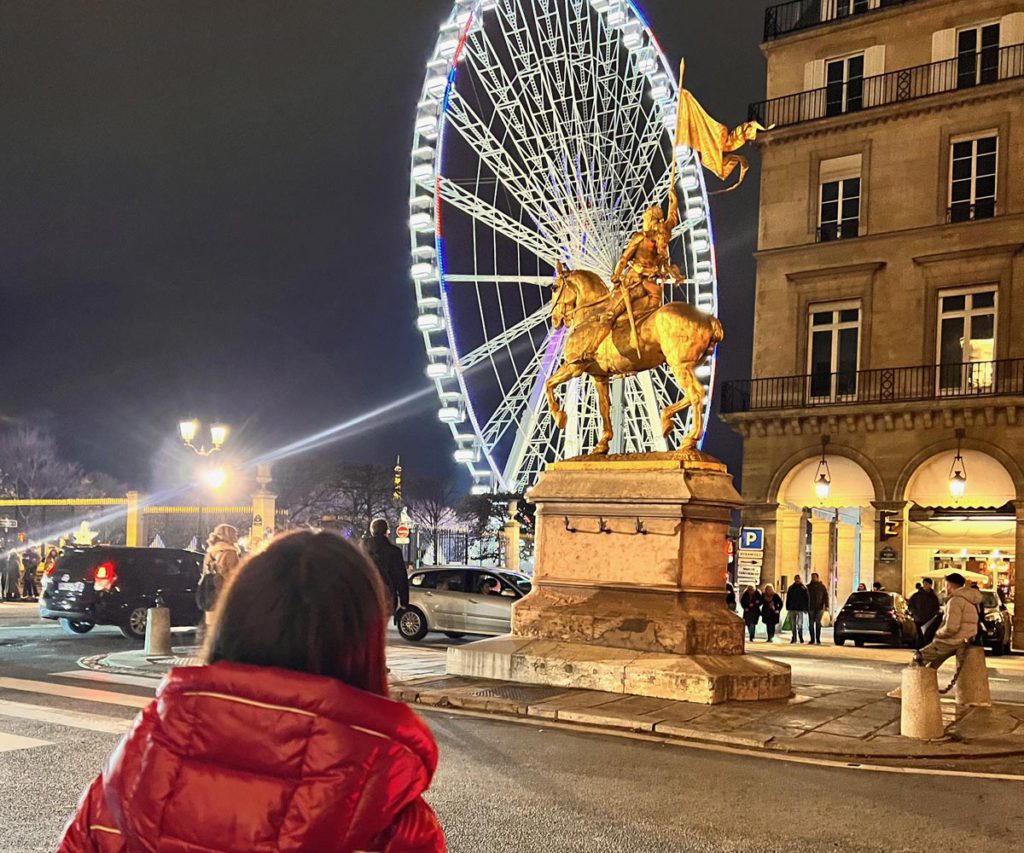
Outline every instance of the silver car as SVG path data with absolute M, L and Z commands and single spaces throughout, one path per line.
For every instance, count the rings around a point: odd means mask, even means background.
M 419 641 L 432 631 L 439 631 L 451 638 L 458 638 L 466 634 L 497 635 L 510 633 L 511 605 L 531 591 L 529 576 L 507 570 L 466 567 L 446 566 L 416 570 L 411 574 L 409 605 L 397 614 L 397 628 L 406 640 Z

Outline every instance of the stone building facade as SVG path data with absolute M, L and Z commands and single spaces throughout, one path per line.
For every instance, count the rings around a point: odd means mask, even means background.
M 812 569 L 829 578 L 839 603 L 861 582 L 909 593 L 923 574 L 960 569 L 1016 606 L 1017 646 L 1024 647 L 1024 572 L 1016 570 L 1024 538 L 1024 0 L 799 0 L 768 9 L 763 49 L 768 61 L 767 100 L 751 105 L 751 115 L 774 128 L 760 138 L 762 177 L 752 380 L 724 386 L 720 416 L 744 437 L 744 525 L 764 528 L 761 581 L 783 581 Z M 962 496 L 949 482 L 959 465 L 967 472 Z

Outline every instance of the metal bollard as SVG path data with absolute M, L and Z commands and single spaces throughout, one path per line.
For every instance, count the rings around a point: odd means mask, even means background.
M 162 606 L 148 608 L 145 641 L 145 654 L 152 656 L 161 656 L 168 657 L 172 655 L 170 610 Z M 163 604 L 159 600 L 157 604 Z
M 971 645 L 965 648 L 962 653 L 963 657 L 960 670 L 955 689 L 956 702 L 958 706 L 969 707 L 991 707 L 992 703 L 986 664 L 984 647 Z
M 905 737 L 926 740 L 940 739 L 945 735 L 938 690 L 937 671 L 930 667 L 913 665 L 903 669 L 901 688 L 901 709 L 900 734 Z

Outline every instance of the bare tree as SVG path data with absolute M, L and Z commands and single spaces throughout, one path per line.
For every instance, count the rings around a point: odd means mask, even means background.
M 429 534 L 436 560 L 439 552 L 439 539 L 441 530 L 454 524 L 460 520 L 458 511 L 454 508 L 457 504 L 458 495 L 451 483 L 433 478 L 427 478 L 412 482 L 410 492 L 411 499 L 408 508 L 410 518 Z
M 4 497 L 19 499 L 73 498 L 82 496 L 85 490 L 84 475 L 80 466 L 61 458 L 55 438 L 49 430 L 32 427 L 17 427 L 0 433 L 0 490 Z M 26 523 L 32 514 L 32 507 L 19 507 L 18 513 Z

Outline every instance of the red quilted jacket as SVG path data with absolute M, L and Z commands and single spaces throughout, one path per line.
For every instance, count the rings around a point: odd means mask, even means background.
M 406 705 L 347 686 L 334 679 L 279 669 L 220 663 L 211 666 L 174 669 L 159 687 L 155 701 L 142 712 L 85 794 L 59 845 L 61 853 L 135 853 L 141 851 L 269 853 L 273 851 L 443 853 L 446 844 L 438 820 L 422 798 L 437 765 L 437 747 L 426 725 Z

